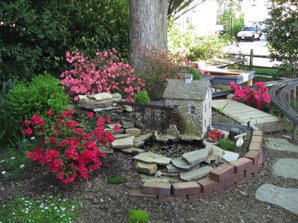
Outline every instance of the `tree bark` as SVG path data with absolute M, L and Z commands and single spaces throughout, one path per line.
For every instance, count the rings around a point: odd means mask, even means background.
M 149 49 L 156 48 L 167 51 L 167 6 L 168 0 L 129 0 L 130 14 L 130 32 L 129 36 L 130 56 L 131 65 L 137 70 L 142 67 L 142 63 L 141 58 L 138 57 L 138 52 L 137 48 L 140 46 Z

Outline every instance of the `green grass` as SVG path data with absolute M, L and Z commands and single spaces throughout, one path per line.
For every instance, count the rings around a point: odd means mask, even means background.
M 21 222 L 24 223 L 34 222 L 38 223 L 43 222 L 51 223 L 53 222 L 66 223 L 75 222 L 76 219 L 79 213 L 79 209 L 80 203 L 77 201 L 73 202 L 62 199 L 58 196 L 59 197 L 47 196 L 48 197 L 42 196 L 35 199 L 31 199 L 26 197 L 19 197 L 9 202 L 0 205 L 0 222 L 7 223 Z
M 107 182 L 110 184 L 122 184 L 127 182 L 127 179 L 123 177 L 119 176 L 111 176 L 113 177 L 108 177 Z

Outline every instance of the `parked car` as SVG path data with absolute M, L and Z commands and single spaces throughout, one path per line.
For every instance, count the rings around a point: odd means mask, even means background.
M 206 139 L 207 137 L 207 141 L 212 142 L 216 142 L 221 139 L 223 139 L 225 135 L 224 132 L 221 131 L 216 129 L 212 129 L 214 130 L 210 130 L 207 134 Z
M 241 31 L 237 33 L 237 39 L 238 41 L 245 40 L 250 40 L 252 43 L 255 39 L 259 40 L 262 35 L 262 32 L 260 27 L 258 26 L 244 26 Z

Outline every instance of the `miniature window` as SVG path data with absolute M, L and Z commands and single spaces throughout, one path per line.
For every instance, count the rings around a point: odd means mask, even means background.
M 189 109 L 189 114 L 195 114 L 195 106 L 190 106 Z

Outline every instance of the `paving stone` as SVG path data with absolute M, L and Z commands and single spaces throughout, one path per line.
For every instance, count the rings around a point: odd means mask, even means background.
M 197 150 L 185 153 L 181 156 L 191 165 L 195 165 L 200 163 L 206 160 L 209 155 L 210 155 L 212 151 L 211 147 L 207 147 L 207 148 Z
M 112 99 L 113 95 L 109 93 L 95 93 L 97 94 L 93 94 L 86 96 L 89 98 L 97 100 L 95 101 L 100 101 L 105 100 Z
M 131 136 L 130 134 L 115 134 L 114 136 L 113 134 L 114 139 L 118 139 L 127 138 Z
M 136 137 L 141 135 L 141 130 L 137 128 L 130 128 L 126 129 L 126 131 L 127 135 L 128 134 Z
M 184 171 L 186 170 L 182 170 L 178 168 L 171 163 L 166 166 L 166 171 L 169 173 L 179 173 Z
M 214 160 L 216 165 L 218 162 L 221 162 L 224 154 L 224 150 L 214 145 L 211 146 L 212 150 L 211 154 L 209 155 L 205 161 L 206 162 L 209 164 L 211 164 L 212 160 L 213 162 Z
M 115 151 L 111 148 L 104 146 L 100 147 L 98 149 L 106 154 L 113 154 L 114 152 Z
M 123 128 L 127 129 L 130 128 L 134 128 L 134 122 L 122 122 L 122 124 Z
M 180 178 L 183 180 L 188 181 L 197 180 L 208 175 L 211 170 L 213 170 L 213 167 L 209 166 L 204 166 L 187 172 L 180 173 Z
M 298 189 L 294 188 L 289 188 L 279 187 L 274 185 L 268 184 L 262 184 L 257 190 L 255 195 L 256 199 L 261 201 L 263 202 L 267 202 L 272 204 L 277 205 L 285 209 L 290 211 L 295 214 L 298 215 Z
M 285 139 L 279 138 L 265 138 L 264 141 L 266 148 L 273 150 L 283 151 L 294 152 L 298 152 L 298 146 L 293 144 L 292 144 Z
M 168 158 L 159 154 L 150 152 L 144 152 L 146 153 L 141 153 L 133 157 L 133 159 L 134 159 L 148 163 L 154 163 L 165 166 L 169 164 L 171 160 L 171 158 Z
M 128 148 L 121 149 L 122 152 L 132 154 L 137 154 L 142 153 L 146 150 L 143 149 L 132 147 Z
M 287 178 L 291 178 L 298 179 L 298 159 L 282 158 L 284 159 L 280 159 L 273 165 L 272 170 L 273 175 L 280 176 Z
M 234 161 L 238 159 L 239 158 L 239 154 L 234 152 L 228 151 L 224 151 L 223 159 L 228 162 Z
M 151 132 L 143 135 L 141 135 L 137 137 L 135 137 L 134 141 L 134 145 L 135 147 L 139 147 L 143 146 L 145 141 L 150 139 L 153 135 L 153 133 Z
M 177 157 L 179 158 L 172 159 L 171 162 L 174 166 L 185 171 L 188 171 L 194 168 L 197 165 L 191 165 L 182 157 Z
M 168 176 L 157 177 L 150 175 L 144 174 L 140 174 L 141 180 L 144 182 L 156 182 L 169 183 L 178 182 L 179 180 L 179 179 Z

